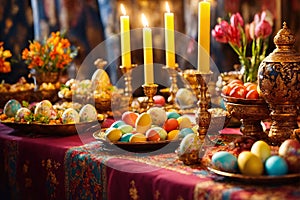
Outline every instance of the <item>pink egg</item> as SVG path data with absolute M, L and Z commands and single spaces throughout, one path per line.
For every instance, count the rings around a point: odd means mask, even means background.
M 165 105 L 165 101 L 166 102 L 164 97 L 160 95 L 156 95 L 153 97 L 154 103 L 154 104 L 158 105 L 163 106 Z
M 138 114 L 131 111 L 127 111 L 123 113 L 122 116 L 122 121 L 123 121 L 127 124 L 133 126 L 131 127 L 135 127 L 136 119 L 138 118 Z
M 146 134 L 147 140 L 152 141 L 159 141 L 160 140 L 160 136 L 158 132 L 154 129 L 150 129 L 146 132 L 145 136 Z

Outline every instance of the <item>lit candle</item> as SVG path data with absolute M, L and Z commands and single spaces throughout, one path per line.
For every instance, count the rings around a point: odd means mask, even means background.
M 175 66 L 175 51 L 174 32 L 174 14 L 170 12 L 170 10 L 168 2 L 166 2 L 166 8 L 167 12 L 164 14 L 165 26 L 165 39 L 166 57 L 166 63 L 167 67 L 174 68 Z
M 153 84 L 154 83 L 153 66 L 153 61 L 152 42 L 152 32 L 151 28 L 148 27 L 148 22 L 144 14 L 142 14 L 142 21 L 144 26 L 143 31 L 143 38 L 144 64 L 144 79 L 145 85 Z
M 121 38 L 121 50 L 122 62 L 122 66 L 127 67 L 131 67 L 131 62 L 130 43 L 130 34 L 129 17 L 130 16 L 126 15 L 126 11 L 125 8 L 122 3 L 121 6 L 121 11 L 123 15 L 124 16 L 120 16 L 120 20 Z
M 199 2 L 198 19 L 198 71 L 202 73 L 209 73 L 210 71 L 210 3 L 205 1 L 201 1 L 203 2 Z

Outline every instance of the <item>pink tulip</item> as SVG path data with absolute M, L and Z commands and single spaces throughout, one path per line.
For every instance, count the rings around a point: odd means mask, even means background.
M 272 28 L 270 24 L 266 20 L 262 20 L 255 28 L 255 35 L 258 39 L 260 37 L 264 39 L 270 36 L 272 32 Z
M 237 14 L 233 14 L 230 19 L 231 26 L 236 27 L 240 26 L 238 25 L 242 26 L 244 25 L 244 21 L 241 15 L 239 14 L 241 13 L 235 13 Z
M 214 29 L 212 31 L 212 35 L 216 40 L 217 41 L 223 43 L 228 43 L 228 31 L 230 26 L 227 21 L 223 20 L 221 21 L 220 21 L 218 25 L 216 25 Z

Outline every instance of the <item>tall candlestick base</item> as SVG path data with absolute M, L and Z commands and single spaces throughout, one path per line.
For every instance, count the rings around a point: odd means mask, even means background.
M 177 72 L 178 67 L 178 63 L 177 65 L 176 63 L 174 67 L 166 66 L 163 68 L 167 70 L 170 76 L 171 85 L 170 86 L 169 91 L 170 95 L 167 100 L 168 103 L 172 109 L 174 109 L 179 110 L 179 106 L 176 102 L 176 94 L 178 90 L 177 79 L 178 70 Z
M 154 99 L 153 98 L 157 92 L 157 89 L 158 85 L 156 84 L 145 84 L 141 87 L 143 87 L 144 93 L 147 97 L 147 108 L 146 108 L 147 110 L 152 107 L 153 107 L 154 103 Z
M 201 142 L 204 143 L 205 139 L 211 120 L 211 115 L 208 110 L 209 103 L 209 98 L 207 98 L 207 93 L 208 87 L 207 85 L 210 80 L 212 73 L 212 72 L 204 74 L 202 73 L 197 72 L 195 74 L 198 85 L 199 93 L 199 100 L 197 104 L 198 105 L 198 109 L 196 113 L 196 122 L 198 125 L 198 135 Z
M 137 65 L 138 64 L 133 64 L 130 66 L 120 66 L 120 68 L 124 76 L 124 81 L 125 85 L 124 92 L 124 96 L 129 102 L 129 110 L 132 110 L 132 100 L 133 102 L 132 95 L 132 83 L 131 85 L 132 77 L 132 69 L 134 69 Z

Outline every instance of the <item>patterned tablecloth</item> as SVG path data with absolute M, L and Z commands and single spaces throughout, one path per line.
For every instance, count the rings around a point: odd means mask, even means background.
M 234 182 L 226 180 L 209 172 L 199 165 L 189 166 L 184 165 L 173 152 L 163 153 L 154 152 L 149 154 L 143 153 L 133 153 L 115 150 L 92 138 L 90 133 L 86 133 L 86 138 L 90 137 L 90 142 L 83 144 L 78 135 L 65 137 L 50 137 L 24 136 L 0 124 L 0 188 L 1 196 L 5 199 L 300 199 L 300 181 L 289 184 L 275 185 L 270 184 L 256 185 L 249 183 Z

